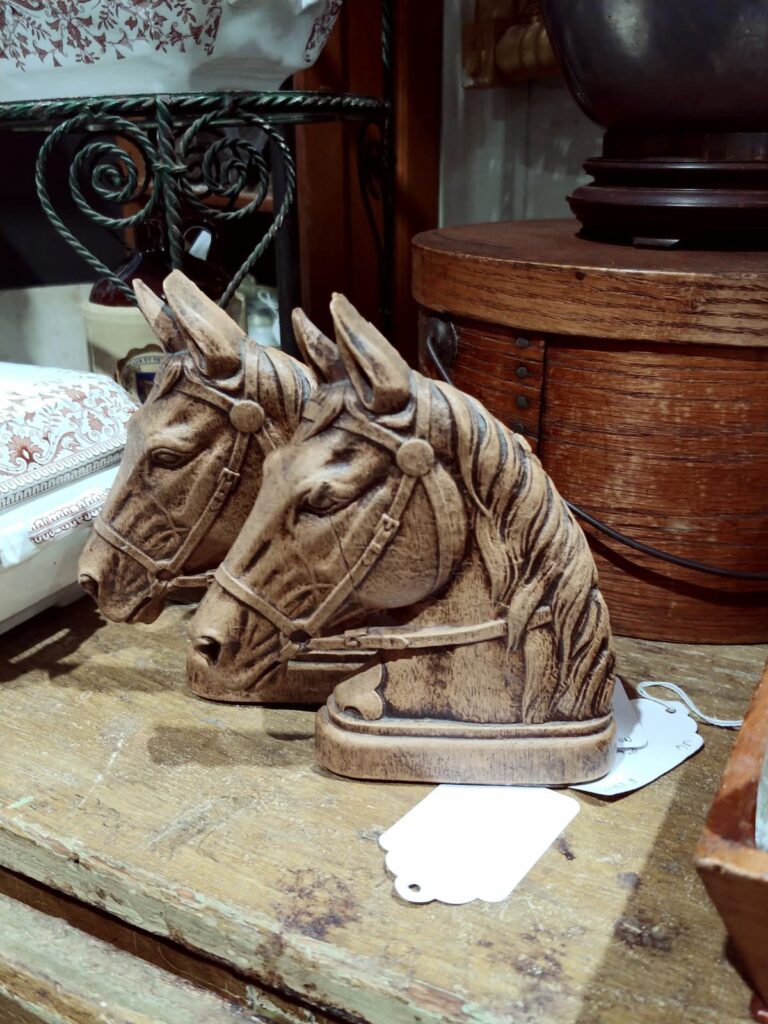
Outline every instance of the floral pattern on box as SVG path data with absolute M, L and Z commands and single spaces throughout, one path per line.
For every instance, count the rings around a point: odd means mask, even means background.
M 343 0 L 134 0 L 0 0 L 0 74 L 3 84 L 2 98 L 9 102 L 95 96 L 276 89 L 290 75 L 315 61 L 336 20 Z
M 11 60 L 18 70 L 27 70 L 29 63 L 60 67 L 65 60 L 74 60 L 85 65 L 94 63 L 106 55 L 123 60 L 139 41 L 152 44 L 158 52 L 164 53 L 173 48 L 185 53 L 187 48 L 202 47 L 206 55 L 212 55 L 222 11 L 222 0 L 198 0 L 194 4 L 187 0 L 85 0 L 0 0 L 0 59 Z
M 109 378 L 95 374 L 0 363 L 0 510 L 118 462 L 125 444 L 127 420 L 136 407 L 127 393 Z
M 33 544 L 38 546 L 56 539 L 60 535 L 70 532 L 80 526 L 93 521 L 99 515 L 109 493 L 107 489 L 103 488 L 87 492 L 76 501 L 60 506 L 33 520 L 29 532 L 29 537 Z
M 308 66 L 314 64 L 323 48 L 333 28 L 342 6 L 343 0 L 325 0 L 324 8 L 313 23 L 304 53 L 304 63 Z

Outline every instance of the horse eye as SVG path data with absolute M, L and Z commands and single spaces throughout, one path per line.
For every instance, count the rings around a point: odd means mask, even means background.
M 325 486 L 317 491 L 306 496 L 303 501 L 301 506 L 302 510 L 317 514 L 325 514 L 343 506 L 344 502 L 340 502 L 329 487 Z
M 159 448 L 152 451 L 150 457 L 152 464 L 167 468 L 175 468 L 182 464 L 186 458 L 185 454 L 166 448 Z

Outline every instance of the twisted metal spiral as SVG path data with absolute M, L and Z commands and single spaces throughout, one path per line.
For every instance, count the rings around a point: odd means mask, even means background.
M 202 182 L 209 194 L 227 198 L 232 205 L 244 189 L 251 186 L 255 198 L 247 205 L 238 210 L 233 208 L 219 213 L 222 217 L 225 213 L 233 217 L 240 217 L 259 208 L 265 199 L 269 186 L 270 172 L 262 151 L 251 140 L 225 137 L 213 143 L 204 154 L 201 162 Z
M 112 141 L 102 140 L 82 146 L 77 152 L 70 167 L 68 178 L 70 191 L 78 208 L 92 220 L 102 226 L 114 228 L 130 227 L 145 220 L 153 208 L 155 200 L 154 192 L 146 196 L 147 176 L 141 174 L 134 160 L 125 150 Z M 86 170 L 90 170 L 90 187 L 95 194 L 108 203 L 118 205 L 135 203 L 145 199 L 143 207 L 134 214 L 122 217 L 111 217 L 103 214 L 89 203 L 81 186 L 80 180 Z
M 157 192 L 153 191 L 146 195 L 148 176 L 159 164 L 158 153 L 148 136 L 132 122 L 110 114 L 99 119 L 99 129 L 129 140 L 137 149 L 145 168 L 140 169 L 130 152 L 110 140 L 102 139 L 84 144 L 74 157 L 68 175 L 69 188 L 77 208 L 92 221 L 103 227 L 117 229 L 133 226 L 146 220 L 150 215 L 157 200 Z M 93 123 L 93 112 L 86 110 L 62 123 L 50 133 L 39 151 L 35 171 L 35 185 L 42 209 L 56 230 L 81 258 L 101 274 L 109 277 L 131 302 L 135 301 L 132 290 L 111 272 L 110 268 L 86 248 L 65 224 L 54 206 L 46 181 L 48 161 L 57 142 L 63 135 L 84 129 Z M 123 205 L 145 199 L 142 206 L 136 213 L 121 217 L 108 216 L 92 206 L 80 181 L 86 171 L 90 174 L 89 187 L 96 196 L 109 203 Z
M 269 173 L 263 155 L 255 144 L 245 139 L 222 138 L 216 140 L 206 148 L 201 161 L 202 180 L 210 196 L 215 195 L 229 201 L 229 208 L 217 209 L 205 204 L 196 193 L 192 182 L 186 177 L 180 182 L 186 201 L 193 207 L 204 212 L 212 220 L 241 219 L 261 208 L 269 183 Z M 285 176 L 285 188 L 281 204 L 274 213 L 272 223 L 231 280 L 219 301 L 219 305 L 226 307 L 245 277 L 270 244 L 282 225 L 294 199 L 296 174 L 292 152 L 279 132 L 271 123 L 256 115 L 244 113 L 241 109 L 237 116 L 240 124 L 259 128 L 274 145 L 273 151 L 284 162 Z M 187 128 L 179 141 L 178 152 L 180 160 L 186 163 L 192 152 L 196 138 L 217 119 L 216 112 L 202 114 Z M 253 198 L 239 210 L 230 206 L 255 175 L 258 183 Z M 228 149 L 230 154 L 229 158 L 219 159 Z
M 270 171 L 262 152 L 256 144 L 250 140 L 238 137 L 222 136 L 203 145 L 197 154 L 192 147 L 187 154 L 188 175 L 185 190 L 186 198 L 191 206 L 213 219 L 224 220 L 240 219 L 260 208 L 268 191 L 270 179 Z M 240 208 L 235 207 L 236 200 L 249 187 L 254 197 Z M 223 203 L 221 208 L 212 207 L 205 202 L 212 198 L 219 198 Z
M 353 119 L 375 126 L 381 131 L 381 145 L 365 144 L 361 172 L 368 218 L 374 232 L 380 259 L 382 312 L 387 319 L 391 286 L 389 263 L 393 249 L 392 179 L 392 89 L 387 88 L 383 100 L 364 96 L 321 93 L 273 92 L 153 95 L 0 103 L 0 123 L 41 131 L 53 126 L 39 152 L 34 178 L 41 207 L 57 232 L 100 276 L 107 276 L 132 304 L 135 300 L 132 291 L 77 239 L 54 207 L 46 180 L 51 152 L 64 135 L 74 132 L 100 133 L 101 138 L 82 145 L 69 170 L 69 186 L 76 206 L 90 219 L 104 228 L 119 229 L 134 226 L 161 210 L 172 267 L 180 266 L 184 257 L 183 211 L 191 209 L 211 220 L 233 220 L 249 216 L 264 204 L 270 177 L 267 161 L 259 146 L 246 139 L 219 136 L 202 147 L 202 157 L 190 168 L 188 164 L 205 128 L 219 130 L 225 127 L 249 125 L 260 129 L 273 144 L 271 158 L 283 160 L 285 185 L 273 222 L 234 277 L 220 301 L 224 306 L 281 228 L 294 199 L 296 173 L 292 153 L 276 126 Z M 142 207 L 129 216 L 112 217 L 93 206 L 92 198 L 117 206 L 141 201 Z M 389 0 L 383 2 L 385 78 L 391 87 Z M 248 202 L 238 209 L 235 201 L 246 187 L 254 191 Z M 126 139 L 139 153 L 135 155 L 104 135 Z M 381 229 L 372 207 L 372 200 L 381 201 Z M 219 208 L 204 201 L 213 197 L 220 202 Z

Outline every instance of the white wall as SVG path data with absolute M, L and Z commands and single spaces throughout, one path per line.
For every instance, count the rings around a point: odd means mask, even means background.
M 560 78 L 518 86 L 479 90 L 462 88 L 461 23 L 471 20 L 475 0 L 444 0 L 443 105 L 440 186 L 440 222 L 442 226 L 489 221 L 571 216 L 565 197 L 579 183 L 590 180 L 580 167 L 585 159 L 600 154 L 602 130 L 583 115 Z
M 91 287 L 89 283 L 16 289 L 0 290 L 0 362 L 4 361 L 85 370 L 89 368 L 88 353 L 81 305 L 87 300 Z

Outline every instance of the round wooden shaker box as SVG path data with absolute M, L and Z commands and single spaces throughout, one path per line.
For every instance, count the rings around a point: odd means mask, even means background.
M 733 572 L 768 573 L 768 253 L 676 251 L 604 244 L 579 238 L 574 220 L 551 220 L 476 225 L 429 231 L 414 238 L 413 289 L 420 308 L 420 358 L 423 371 L 438 378 L 434 354 L 457 386 L 479 398 L 503 422 L 529 439 L 563 496 L 618 532 L 656 549 Z M 695 643 L 747 643 L 768 641 L 768 582 L 707 575 L 642 554 L 586 526 L 616 634 Z

